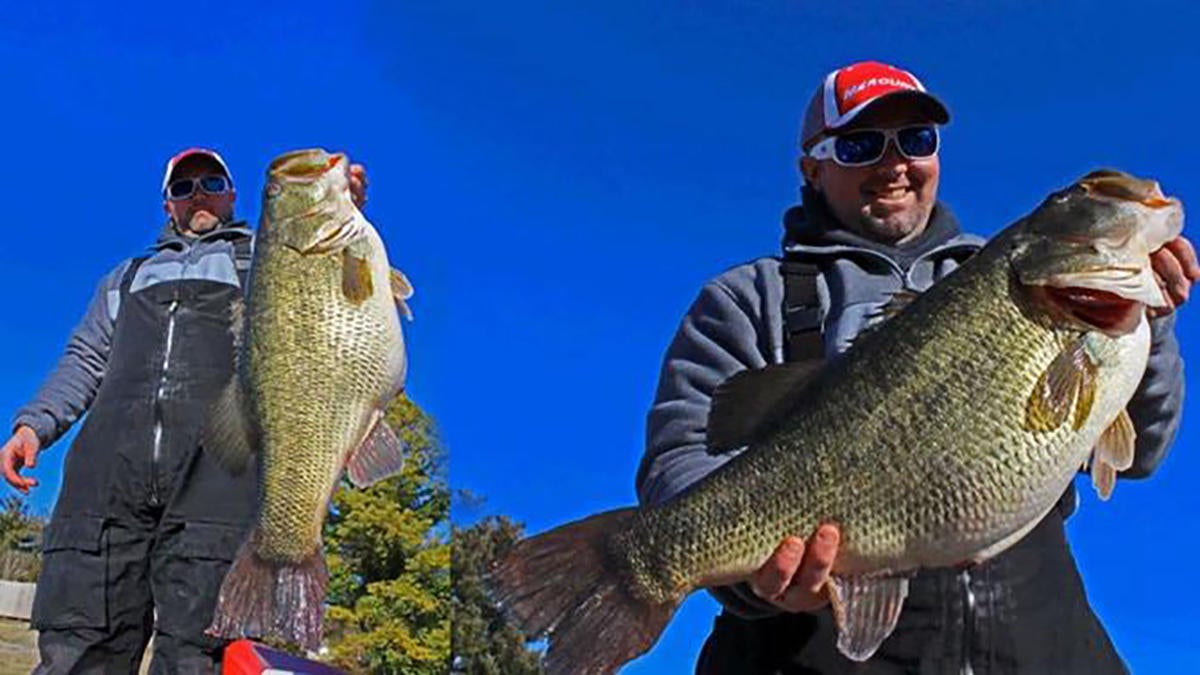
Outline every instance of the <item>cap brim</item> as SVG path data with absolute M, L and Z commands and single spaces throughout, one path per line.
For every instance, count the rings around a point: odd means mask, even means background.
M 168 162 L 168 168 L 164 175 L 162 183 L 161 190 L 165 191 L 171 180 L 182 165 L 199 161 L 203 159 L 218 167 L 232 185 L 233 179 L 228 167 L 224 160 L 214 151 L 202 149 L 191 149 L 182 153 Z
M 852 126 L 866 112 L 876 107 L 883 102 L 908 101 L 930 121 L 936 124 L 947 124 L 950 118 L 948 110 L 941 101 L 929 93 L 916 90 L 900 90 L 887 93 L 877 97 L 849 115 L 847 119 L 835 129 L 829 131 L 845 129 Z

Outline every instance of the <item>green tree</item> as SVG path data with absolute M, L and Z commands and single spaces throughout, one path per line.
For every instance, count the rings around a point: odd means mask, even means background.
M 504 516 L 486 518 L 467 528 L 455 528 L 453 533 L 454 553 L 452 562 L 453 596 L 452 612 L 453 622 L 452 648 L 453 658 L 451 672 L 457 675 L 537 675 L 543 672 L 539 662 L 539 654 L 528 647 L 524 638 L 497 610 L 488 596 L 483 577 L 494 561 L 500 558 L 521 536 L 522 528 Z
M 9 495 L 0 502 L 0 579 L 29 582 L 36 581 L 40 568 L 40 554 L 38 545 L 46 520 L 32 513 L 24 501 L 16 495 Z
M 344 485 L 336 492 L 324 532 L 326 558 L 330 571 L 326 618 L 327 661 L 350 672 L 442 675 L 447 671 L 450 654 L 450 597 L 449 490 L 444 477 L 443 453 L 436 442 L 431 419 L 403 395 L 389 407 L 386 419 L 405 441 L 408 451 L 402 473 L 362 491 Z

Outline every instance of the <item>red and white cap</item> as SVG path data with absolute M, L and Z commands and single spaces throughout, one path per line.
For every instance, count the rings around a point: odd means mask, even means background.
M 822 134 L 845 127 L 872 104 L 884 99 L 907 98 L 935 123 L 944 124 L 949 121 L 949 114 L 943 103 L 928 92 L 918 78 L 909 72 L 894 66 L 874 61 L 863 61 L 835 70 L 827 75 L 810 100 L 803 123 L 800 138 L 802 146 L 806 151 Z
M 227 165 L 221 156 L 215 151 L 210 149 L 197 147 L 192 147 L 184 150 L 171 157 L 167 163 L 162 182 L 161 191 L 164 193 L 171 180 L 174 171 L 182 161 L 191 157 L 198 156 L 208 157 L 220 166 L 226 177 L 232 183 L 232 177 Z

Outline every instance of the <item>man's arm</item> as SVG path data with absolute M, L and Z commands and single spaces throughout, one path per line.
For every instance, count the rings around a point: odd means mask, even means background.
M 708 284 L 685 316 L 666 354 L 655 400 L 647 421 L 647 449 L 638 472 L 637 489 L 642 505 L 659 504 L 673 497 L 728 461 L 734 453 L 709 454 L 705 441 L 708 410 L 713 392 L 721 382 L 739 371 L 767 366 L 770 341 L 763 337 L 773 329 L 759 308 L 779 304 L 780 298 L 772 297 L 770 284 L 754 283 L 753 274 L 732 279 L 740 293 L 718 281 Z M 816 609 L 826 601 L 822 588 L 836 552 L 838 534 L 836 528 L 825 526 L 807 544 L 799 537 L 788 537 L 751 580 L 752 585 L 744 584 L 708 589 L 728 610 L 747 618 L 769 616 L 784 610 L 799 611 Z
M 41 449 L 45 449 L 65 433 L 90 405 L 106 372 L 121 279 L 130 262 L 126 261 L 108 274 L 99 284 L 82 319 L 75 328 L 57 365 L 29 403 L 19 409 L 14 417 L 12 426 L 14 430 L 22 426 L 29 426 L 36 435 Z
M 1135 478 L 1146 477 L 1156 469 L 1169 451 L 1177 432 L 1182 413 L 1185 382 L 1179 346 L 1174 330 L 1177 310 L 1187 301 L 1193 284 L 1200 279 L 1200 267 L 1194 247 L 1186 237 L 1179 236 L 1151 254 L 1151 266 L 1170 306 L 1154 310 L 1150 324 L 1152 332 L 1151 350 L 1145 374 L 1127 408 L 1137 433 L 1134 465 L 1121 476 Z
M 1134 464 L 1120 475 L 1127 478 L 1143 478 L 1151 474 L 1166 457 L 1175 438 L 1181 418 L 1184 393 L 1184 367 L 1174 329 L 1176 315 L 1172 313 L 1151 320 L 1152 340 L 1150 354 L 1145 374 L 1127 408 L 1137 433 Z

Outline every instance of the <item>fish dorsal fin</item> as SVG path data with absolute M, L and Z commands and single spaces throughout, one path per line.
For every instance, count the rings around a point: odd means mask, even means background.
M 221 465 L 234 474 L 239 474 L 244 471 L 255 453 L 258 441 L 254 428 L 250 423 L 247 407 L 238 376 L 234 373 L 211 408 L 208 422 L 201 434 L 201 444 L 206 452 L 213 456 Z
M 896 626 L 908 589 L 908 578 L 900 576 L 860 577 L 841 577 L 831 576 L 828 587 L 834 618 L 838 628 L 838 649 L 848 658 L 855 661 L 864 661 L 871 657 Z
M 888 301 L 878 310 L 877 315 L 881 316 L 884 321 L 888 320 L 901 313 L 919 297 L 920 293 L 907 289 L 902 289 L 892 295 Z
M 1122 409 L 1115 420 L 1102 434 L 1093 451 L 1093 459 L 1091 465 L 1091 473 L 1093 485 L 1102 500 L 1108 500 L 1115 486 L 1117 472 L 1131 468 L 1134 458 L 1136 431 L 1126 409 Z
M 889 299 L 877 310 L 866 315 L 866 324 L 850 342 L 851 346 L 857 344 L 865 337 L 875 332 L 888 321 L 902 312 L 919 297 L 919 293 L 906 289 L 902 289 L 891 295 Z
M 797 395 L 820 371 L 824 363 L 819 361 L 805 361 L 792 363 L 774 364 L 761 369 L 742 371 L 732 376 L 719 385 L 713 395 L 707 423 L 707 440 L 710 450 L 720 452 L 744 446 L 752 442 L 788 412 Z
M 370 431 L 347 459 L 346 473 L 351 483 L 360 488 L 368 487 L 399 472 L 403 466 L 405 451 L 405 445 L 387 423 L 382 413 L 378 413 L 377 417 Z
M 1084 424 L 1091 411 L 1096 392 L 1098 368 L 1086 348 L 1085 338 L 1081 336 L 1063 348 L 1039 378 L 1029 399 L 1026 412 L 1026 428 L 1032 431 L 1053 431 L 1072 418 L 1072 429 L 1079 430 Z
M 233 365 L 229 379 L 210 409 L 207 423 L 201 433 L 201 446 L 229 471 L 238 474 L 245 470 L 255 452 L 258 442 L 257 435 L 249 419 L 249 414 L 240 380 L 244 358 L 245 326 L 245 300 L 239 295 L 230 305 L 230 329 L 233 345 Z
M 406 301 L 413 296 L 414 289 L 411 283 L 402 272 L 394 268 L 390 269 L 390 283 L 392 295 L 399 310 L 404 317 L 411 321 L 413 318 L 413 314 Z

